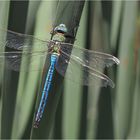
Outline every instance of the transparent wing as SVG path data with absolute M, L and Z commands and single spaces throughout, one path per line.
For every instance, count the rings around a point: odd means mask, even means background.
M 82 84 L 85 85 L 96 85 L 105 87 L 108 86 L 114 87 L 114 84 L 112 80 L 108 77 L 102 73 L 97 70 L 96 68 L 107 67 L 112 65 L 116 63 L 117 64 L 119 64 L 119 60 L 115 57 L 114 56 L 98 52 L 86 50 L 87 49 L 80 49 L 73 47 L 73 49 L 71 53 L 72 45 L 70 44 L 62 43 L 61 46 L 61 54 L 59 57 L 58 62 L 56 65 L 56 69 L 63 77 L 64 75 L 66 79 L 67 78 L 77 83 L 79 83 L 79 79 L 83 78 L 82 79 Z M 93 55 L 93 59 L 92 57 Z
M 23 52 L 6 52 L 8 53 L 4 52 L 6 53 L 0 53 L 0 66 L 4 61 L 5 63 L 5 65 L 7 69 L 11 69 L 15 71 L 37 71 L 43 69 L 42 65 L 43 66 L 44 66 L 47 54 L 47 52 L 42 52 L 38 53 L 40 52 L 35 53 Z M 23 65 L 22 69 L 20 69 L 21 64 Z
M 1 47 L 5 47 L 4 46 L 11 49 L 22 50 L 31 51 L 31 50 L 34 46 L 34 49 L 32 51 L 42 50 L 43 52 L 43 50 L 46 51 L 48 47 L 47 48 L 47 43 L 48 45 L 49 41 L 44 41 L 34 37 L 32 35 L 28 35 L 15 32 L 8 30 L 0 29 L 1 38 L 0 36 Z
M 89 67 L 90 66 L 85 65 L 78 60 L 72 57 L 71 56 L 70 61 L 68 61 L 69 59 L 70 58 L 63 54 L 59 56 L 59 59 L 57 64 L 56 65 L 56 69 L 61 75 L 70 80 L 74 82 L 79 84 L 79 79 L 83 80 L 82 81 L 81 85 L 82 84 L 83 85 L 94 86 L 92 85 L 104 87 L 111 86 L 113 89 L 114 85 L 114 84 L 112 80 L 108 77 L 102 73 L 93 68 Z
M 0 31 L 3 36 L 0 41 L 0 47 L 6 49 L 6 52 L 1 52 L 0 55 L 0 64 L 2 64 L 5 60 L 6 68 L 18 71 L 20 70 L 21 63 L 26 66 L 28 65 L 32 68 L 29 70 L 40 70 L 40 69 L 39 65 L 43 65 L 45 62 L 46 57 L 48 52 L 49 47 L 51 42 L 49 41 L 43 41 L 32 36 L 18 33 L 11 31 L 0 29 Z M 23 67 L 22 68 L 23 71 L 27 71 L 27 68 L 27 67 Z
M 71 57 L 75 59 L 83 64 L 87 66 L 90 66 L 95 68 L 98 69 L 112 66 L 114 64 L 118 64 L 120 63 L 119 59 L 109 54 L 104 53 L 90 50 L 79 48 L 77 47 L 79 46 L 74 46 L 71 44 L 65 43 L 61 43 L 61 46 L 62 52 L 68 53 L 66 54 L 70 55 L 71 53 Z M 71 51 L 72 48 L 72 53 Z

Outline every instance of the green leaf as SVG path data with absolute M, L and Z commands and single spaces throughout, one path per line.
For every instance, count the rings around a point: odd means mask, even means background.
M 128 136 L 130 128 L 130 124 L 132 112 L 131 106 L 132 108 L 132 103 L 133 93 L 135 85 L 135 79 L 134 75 L 135 71 L 134 67 L 134 46 L 133 48 L 134 42 L 134 37 L 136 26 L 137 10 L 138 6 L 136 1 L 134 2 L 125 1 L 123 6 L 123 14 L 121 32 L 120 36 L 119 53 L 119 57 L 121 61 L 118 71 L 117 88 L 116 94 L 115 109 L 114 115 L 115 133 L 115 138 L 125 138 Z
M 53 124 L 57 107 L 61 95 L 63 84 L 63 79 L 60 75 L 56 74 L 54 77 L 52 87 L 50 91 L 46 107 L 45 112 L 44 112 L 42 120 L 38 129 L 32 129 L 32 133 L 31 138 L 49 138 L 50 133 L 53 126 Z M 74 38 L 76 34 L 76 30 L 75 30 L 78 26 L 81 15 L 82 10 L 84 2 L 78 1 L 71 1 L 73 2 L 67 1 L 59 1 L 57 6 L 55 22 L 53 23 L 54 27 L 59 25 L 61 23 L 67 24 L 66 25 L 70 34 L 73 35 Z M 72 18 L 69 18 L 68 13 L 72 14 L 69 16 Z M 70 39 L 69 41 L 71 41 Z

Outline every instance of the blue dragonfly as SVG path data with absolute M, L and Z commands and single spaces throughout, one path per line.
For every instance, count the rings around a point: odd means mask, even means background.
M 4 47 L 7 49 L 6 52 L 0 52 L 0 63 L 6 60 L 6 68 L 11 69 L 15 71 L 28 71 L 28 69 L 23 69 L 25 68 L 20 69 L 21 62 L 24 58 L 28 60 L 31 67 L 29 70 L 40 70 L 40 68 L 36 62 L 37 59 L 39 59 L 41 63 L 46 64 L 46 56 L 50 56 L 50 65 L 45 80 L 40 103 L 35 117 L 34 127 L 37 128 L 41 119 L 46 105 L 49 92 L 52 82 L 53 74 L 55 69 L 62 76 L 71 80 L 78 83 L 79 82 L 77 77 L 73 76 L 75 72 L 76 74 L 82 76 L 83 80 L 82 84 L 87 86 L 95 84 L 95 85 L 104 87 L 109 86 L 113 88 L 114 84 L 112 80 L 106 75 L 99 71 L 103 68 L 112 66 L 114 64 L 118 64 L 120 63 L 119 59 L 109 54 L 104 53 L 91 50 L 84 49 L 78 48 L 79 47 L 69 43 L 65 43 L 67 30 L 65 24 L 61 24 L 54 28 L 53 32 L 53 36 L 51 40 L 45 41 L 39 39 L 29 35 L 22 34 L 7 30 L 0 29 L 0 34 L 5 35 L 6 39 L 1 37 L 0 47 Z M 79 70 L 84 74 L 80 75 Z

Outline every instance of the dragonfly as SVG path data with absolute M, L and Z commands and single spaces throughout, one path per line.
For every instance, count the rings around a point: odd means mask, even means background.
M 46 41 L 38 39 L 33 36 L 19 33 L 7 30 L 0 29 L 0 34 L 5 35 L 4 39 L 0 39 L 0 48 L 5 46 L 6 50 L 5 52 L 0 52 L 0 63 L 5 60 L 7 64 L 7 68 L 16 71 L 28 71 L 28 68 L 20 68 L 22 59 L 24 58 L 29 60 L 29 65 L 31 65 L 31 70 L 40 70 L 40 68 L 36 62 L 36 59 L 39 59 L 45 66 L 46 58 L 47 54 L 50 59 L 50 63 L 43 87 L 41 99 L 38 108 L 35 118 L 34 125 L 37 129 L 42 118 L 43 114 L 47 101 L 50 88 L 52 84 L 53 75 L 55 70 L 62 76 L 73 81 L 79 83 L 78 79 L 74 74 L 80 75 L 79 71 L 82 71 L 82 84 L 88 86 L 97 85 L 103 87 L 109 86 L 113 88 L 115 84 L 108 76 L 99 71 L 100 70 L 106 67 L 110 67 L 114 64 L 118 64 L 120 63 L 119 59 L 112 55 L 104 53 L 91 50 L 84 49 L 69 43 L 65 43 L 68 30 L 65 24 L 60 24 L 53 29 L 53 36 L 51 40 Z

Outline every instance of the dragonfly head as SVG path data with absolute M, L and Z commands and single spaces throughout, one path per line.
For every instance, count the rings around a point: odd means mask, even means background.
M 75 37 L 71 34 L 73 33 L 69 33 L 68 30 L 68 29 L 65 24 L 62 23 L 60 24 L 54 28 L 51 32 L 51 33 L 54 37 L 56 34 L 62 34 L 60 35 L 66 38 L 74 38 L 75 40 Z M 52 38 L 53 38 L 53 37 L 52 36 Z
M 64 33 L 67 33 L 67 29 L 65 24 L 61 24 L 59 25 L 54 28 L 54 32 L 66 34 Z
M 64 42 L 65 40 L 65 34 L 67 33 L 67 29 L 65 24 L 61 24 L 57 26 L 56 26 L 51 33 L 52 34 L 52 38 L 51 39 L 55 41 L 57 41 Z

